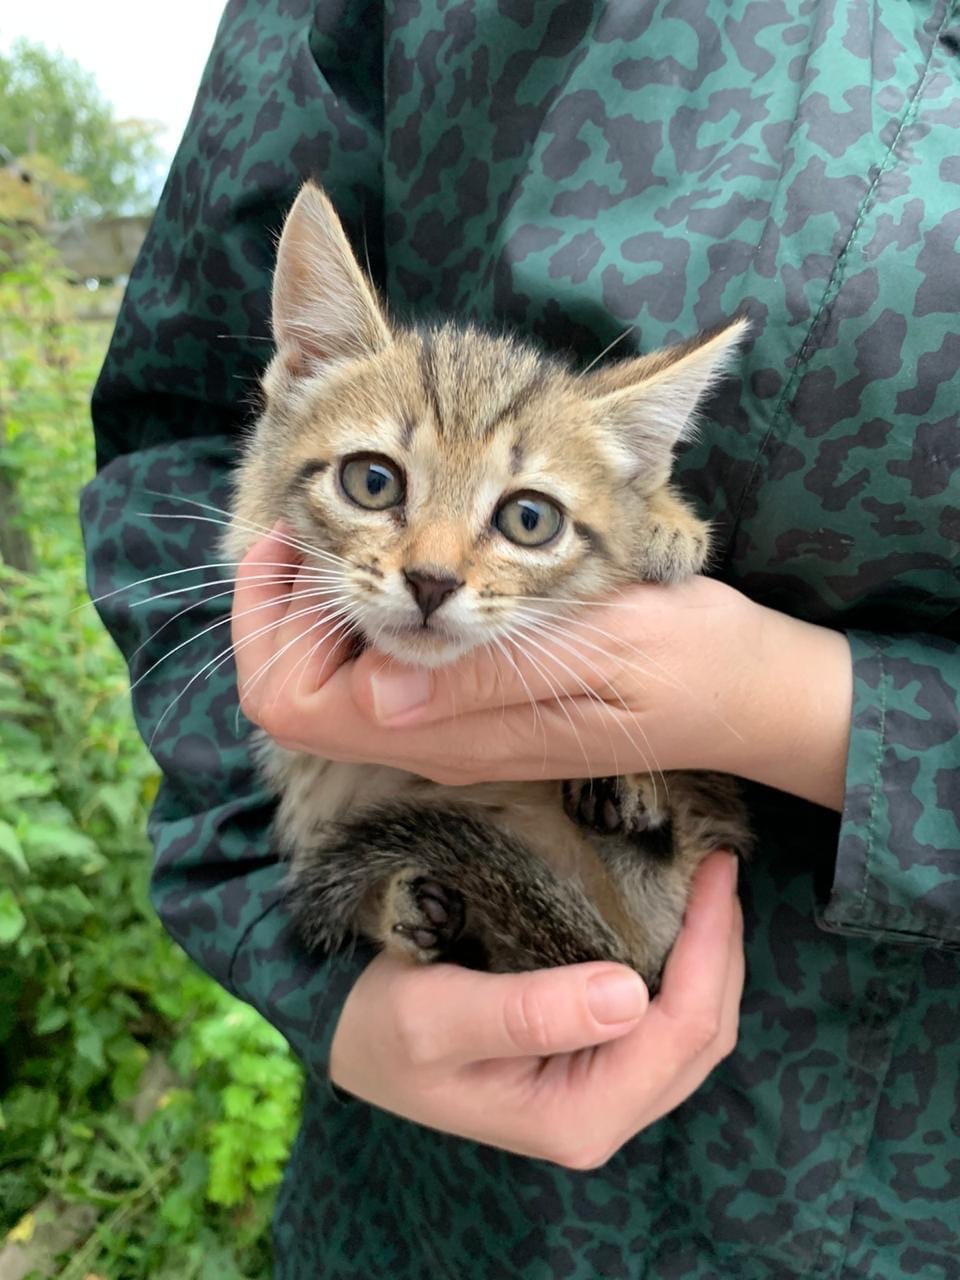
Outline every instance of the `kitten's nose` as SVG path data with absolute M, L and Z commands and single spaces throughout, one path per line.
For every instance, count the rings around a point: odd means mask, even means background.
M 423 616 L 424 622 L 453 594 L 464 585 L 462 580 L 450 575 L 438 575 L 427 571 L 414 569 L 408 571 L 404 569 L 403 576 Z

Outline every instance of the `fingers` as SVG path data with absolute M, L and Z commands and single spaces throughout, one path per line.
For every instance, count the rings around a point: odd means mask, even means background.
M 738 866 L 736 856 L 726 852 L 716 852 L 705 859 L 694 878 L 682 928 L 665 967 L 658 1003 L 663 1015 L 686 1027 L 693 1044 L 699 1039 L 709 1042 L 715 1034 L 726 986 L 729 949 L 736 932 L 736 915 L 739 908 L 736 892 Z
M 601 636 L 593 635 L 594 624 L 587 617 L 546 622 L 541 632 L 531 629 L 531 634 L 471 652 L 450 667 L 434 672 L 410 669 L 370 654 L 357 663 L 351 687 L 358 706 L 377 725 L 393 727 L 419 726 L 485 711 L 500 711 L 537 702 L 554 703 L 558 698 L 598 700 L 611 693 L 611 683 L 623 667 L 628 644 L 608 617 Z M 621 628 L 627 619 L 618 618 Z
M 679 1069 L 672 1084 L 657 1103 L 643 1115 L 642 1123 L 649 1124 L 674 1109 L 696 1091 L 720 1061 L 732 1052 L 736 1044 L 739 1025 L 739 1014 L 745 976 L 745 959 L 743 943 L 743 916 L 739 901 L 734 895 L 733 908 L 725 954 L 717 957 L 717 968 L 724 973 L 724 981 L 715 1011 L 709 1020 L 714 1034 L 706 1039 L 703 1049 Z M 705 1025 L 700 1022 L 701 1033 Z
M 743 976 L 741 921 L 730 854 L 708 858 L 696 880 L 687 919 L 665 977 L 662 994 L 648 1007 L 645 990 L 635 974 L 618 966 L 598 963 L 517 975 L 488 975 L 445 965 L 415 968 L 387 955 L 378 956 L 360 978 L 345 1005 L 331 1050 L 331 1078 L 351 1093 L 423 1124 L 577 1169 L 596 1168 L 635 1133 L 684 1101 L 734 1044 Z M 607 1006 L 591 997 L 606 995 Z
M 647 1004 L 646 990 L 635 973 L 615 965 L 597 963 L 517 975 L 488 975 L 444 965 L 415 967 L 382 953 L 364 970 L 345 1003 L 331 1046 L 330 1069 L 332 1081 L 356 1096 L 423 1124 L 509 1150 L 562 1163 L 576 1160 L 585 1116 L 573 1089 L 552 1100 L 539 1096 L 537 1082 L 542 1068 L 578 1055 L 570 1052 L 627 1033 L 640 1023 Z M 607 1099 L 593 1099 L 602 1114 Z
M 231 624 L 231 637 L 235 654 L 239 683 L 243 683 L 274 654 L 273 629 L 285 615 L 292 588 L 291 583 L 302 563 L 299 554 L 274 532 L 253 544 L 238 568 L 234 594 Z M 262 565 L 270 565 L 275 571 L 275 576 L 265 577 Z
M 450 965 L 433 966 L 428 970 L 407 970 L 407 981 L 399 980 L 394 994 L 397 1023 L 408 1059 L 420 1065 L 475 1062 L 483 1060 L 551 1056 L 603 1043 L 627 1033 L 645 1013 L 649 1002 L 646 988 L 639 975 L 623 966 L 597 963 L 520 974 L 498 975 L 474 972 Z
M 298 716 L 289 714 L 298 694 L 315 691 L 337 668 L 345 655 L 346 617 L 339 605 L 339 587 L 330 571 L 303 566 L 300 555 L 277 529 L 251 547 L 238 570 L 231 624 L 241 706 L 248 718 L 266 728 L 279 742 L 294 746 Z M 276 572 L 265 576 L 259 566 L 271 563 Z
M 661 991 L 634 1032 L 597 1053 L 581 1086 L 581 1108 L 587 1096 L 613 1098 L 605 1124 L 595 1135 L 595 1142 L 588 1150 L 599 1164 L 637 1132 L 677 1107 L 701 1085 L 712 1070 L 735 1046 L 744 976 L 742 914 L 736 894 L 736 859 L 729 853 L 716 853 L 707 858 L 695 878 L 686 918 L 665 970 Z

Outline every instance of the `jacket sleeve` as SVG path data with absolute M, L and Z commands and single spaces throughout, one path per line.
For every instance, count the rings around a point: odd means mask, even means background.
M 318 960 L 305 954 L 291 931 L 282 896 L 283 868 L 270 844 L 271 803 L 257 779 L 237 705 L 235 678 L 228 642 L 231 569 L 217 550 L 228 497 L 228 477 L 269 347 L 269 288 L 276 233 L 302 179 L 316 176 L 331 192 L 356 237 L 366 239 L 375 275 L 378 269 L 382 112 L 380 22 L 371 3 L 320 3 L 310 6 L 231 0 L 224 14 L 187 129 L 130 282 L 93 400 L 98 474 L 84 492 L 81 509 L 91 594 L 130 667 L 136 721 L 163 774 L 149 826 L 157 854 L 152 895 L 168 931 L 200 965 L 236 995 L 254 1005 L 282 1032 L 309 1067 L 322 1075 L 339 1010 L 365 958 L 364 952 Z
M 830 929 L 934 946 L 960 946 L 960 642 L 948 635 L 885 635 L 856 631 L 848 633 L 853 659 L 854 693 L 845 800 L 832 888 L 821 912 L 821 924 Z M 959 628 L 955 624 L 946 629 L 955 637 Z

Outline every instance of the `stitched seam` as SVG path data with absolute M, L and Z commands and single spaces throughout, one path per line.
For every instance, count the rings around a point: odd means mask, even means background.
M 738 502 L 729 537 L 729 550 L 731 558 L 747 501 L 758 483 L 761 462 L 774 438 L 779 436 L 779 427 L 787 406 L 805 365 L 810 356 L 815 334 L 826 309 L 836 299 L 842 287 L 846 265 L 879 184 L 888 171 L 902 135 L 915 119 L 922 94 L 930 74 L 931 66 L 938 42 L 949 21 L 953 5 L 949 2 L 945 5 L 944 16 L 933 38 L 923 71 L 893 139 L 868 190 L 864 196 L 847 240 L 837 259 L 816 313 L 799 348 L 795 366 L 777 404 L 771 423 L 760 444 L 749 477 Z
M 911 930 L 885 923 L 890 913 L 882 913 L 868 925 L 857 925 L 839 924 L 818 918 L 818 924 L 824 931 L 841 936 L 853 936 L 867 938 L 875 942 L 883 941 L 903 946 L 914 946 L 921 945 L 927 949 L 952 950 L 960 941 L 960 929 L 938 926 L 936 934 L 924 933 L 916 929 Z
M 874 645 L 880 667 L 880 684 L 879 723 L 877 733 L 877 746 L 874 758 L 873 768 L 874 778 L 868 815 L 862 878 L 857 901 L 860 908 L 865 909 L 868 881 L 870 877 L 870 861 L 875 848 L 877 811 L 882 788 L 882 757 L 885 738 L 886 715 L 889 684 L 889 676 L 884 661 L 884 655 L 880 645 Z

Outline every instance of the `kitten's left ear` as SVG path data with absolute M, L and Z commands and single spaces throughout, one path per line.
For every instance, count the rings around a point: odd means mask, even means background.
M 722 329 L 711 331 L 683 344 L 602 369 L 587 377 L 588 392 L 608 433 L 615 466 L 627 478 L 640 480 L 653 489 L 667 482 L 676 444 L 693 433 L 698 405 L 709 390 L 726 373 L 750 325 L 740 317 Z
M 358 265 L 333 205 L 319 187 L 309 182 L 303 186 L 286 218 L 279 244 L 272 296 L 273 332 L 282 366 L 297 378 L 317 373 L 332 361 L 372 355 L 391 342 L 390 331 L 375 292 Z

